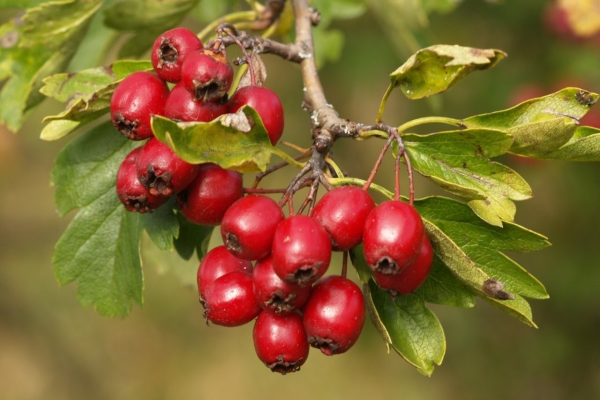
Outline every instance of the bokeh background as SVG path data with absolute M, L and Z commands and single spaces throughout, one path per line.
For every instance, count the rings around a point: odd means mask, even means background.
M 60 111 L 61 105 L 45 101 L 16 136 L 0 127 L 0 400 L 53 399 L 231 399 L 429 399 L 600 399 L 600 163 L 530 162 L 507 157 L 501 159 L 522 174 L 532 185 L 535 198 L 519 204 L 516 222 L 547 235 L 554 246 L 537 253 L 512 255 L 545 284 L 551 299 L 531 302 L 538 329 L 532 329 L 480 301 L 474 309 L 432 306 L 444 326 L 447 342 L 447 356 L 430 379 L 422 376 L 392 351 L 390 355 L 369 321 L 360 340 L 347 354 L 328 358 L 313 350 L 299 373 L 282 376 L 272 373 L 256 359 L 252 343 L 252 323 L 236 329 L 205 325 L 194 287 L 187 284 L 193 279 L 198 261 L 157 266 L 150 250 L 145 257 L 145 304 L 123 319 L 109 319 L 79 305 L 75 285 L 57 286 L 51 264 L 52 248 L 74 214 L 61 219 L 55 212 L 50 176 L 54 158 L 69 139 L 48 143 L 38 139 L 43 116 Z M 373 121 L 390 74 L 412 53 L 412 46 L 444 43 L 505 50 L 510 56 L 492 70 L 476 73 L 433 101 L 411 102 L 394 92 L 384 118 L 390 125 L 430 114 L 459 117 L 503 109 L 533 94 L 541 95 L 572 85 L 600 92 L 600 38 L 577 39 L 548 14 L 549 0 L 507 0 L 501 4 L 475 0 L 464 0 L 452 12 L 430 14 L 426 28 L 412 26 L 411 36 L 400 38 L 398 26 L 406 23 L 395 7 L 385 13 L 369 10 L 357 19 L 332 21 L 331 26 L 346 37 L 338 61 L 325 63 L 321 75 L 328 99 L 343 116 L 362 122 Z M 310 146 L 307 115 L 301 110 L 302 86 L 298 67 L 267 55 L 268 86 L 280 93 L 286 110 L 286 138 L 306 147 Z M 382 143 L 371 141 L 360 143 L 341 142 L 335 146 L 335 158 L 350 175 L 366 178 Z M 392 161 L 387 160 L 375 181 L 392 187 Z M 417 198 L 442 192 L 421 178 L 417 182 Z M 283 171 L 265 182 L 271 186 L 284 186 L 294 171 Z M 200 30 L 200 22 L 190 17 L 183 25 Z M 399 7 L 404 2 L 367 2 Z M 15 12 L 1 11 L 4 19 Z M 589 116 L 588 124 L 599 124 Z

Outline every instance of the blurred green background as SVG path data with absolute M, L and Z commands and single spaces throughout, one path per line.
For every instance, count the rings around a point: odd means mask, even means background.
M 269 372 L 256 358 L 252 343 L 252 323 L 236 329 L 205 325 L 193 286 L 182 285 L 180 277 L 193 280 L 198 261 L 171 268 L 154 268 L 154 256 L 145 256 L 145 303 L 143 309 L 136 307 L 126 319 L 109 319 L 79 305 L 74 284 L 59 288 L 54 279 L 51 261 L 53 247 L 73 214 L 60 220 L 55 211 L 49 173 L 59 149 L 70 139 L 49 143 L 38 140 L 42 116 L 60 111 L 61 104 L 44 102 L 16 136 L 0 127 L 0 400 L 43 399 L 303 399 L 315 397 L 329 399 L 547 399 L 600 399 L 600 167 L 597 163 L 525 162 L 508 157 L 501 158 L 529 180 L 536 197 L 519 205 L 516 222 L 547 235 L 554 246 L 537 253 L 512 255 L 545 284 L 551 299 L 531 302 L 538 330 L 531 329 L 482 302 L 469 310 L 432 306 L 446 330 L 447 357 L 430 379 L 422 376 L 394 353 L 389 354 L 369 321 L 354 349 L 345 354 L 328 358 L 313 350 L 300 372 L 283 376 Z M 592 91 L 600 92 L 600 39 L 572 40 L 553 32 L 544 16 L 550 2 L 506 0 L 503 5 L 477 0 L 465 0 L 451 13 L 430 15 L 428 29 L 416 32 L 414 39 L 424 45 L 443 43 L 505 50 L 510 56 L 492 70 L 474 74 L 434 101 L 409 102 L 395 92 L 387 106 L 385 120 L 389 125 L 432 114 L 459 118 L 509 107 L 525 88 L 547 94 L 566 85 L 578 85 Z M 344 117 L 363 122 L 373 121 L 390 74 L 413 52 L 378 13 L 368 12 L 358 19 L 335 21 L 332 26 L 345 34 L 345 46 L 337 62 L 325 64 L 321 76 L 329 100 Z M 280 93 L 286 110 L 286 139 L 306 147 L 310 145 L 307 115 L 301 110 L 302 86 L 298 67 L 266 55 L 269 78 L 266 85 Z M 377 141 L 358 143 L 342 141 L 333 148 L 339 164 L 353 176 L 366 177 L 382 144 Z M 391 188 L 394 165 L 387 159 L 375 182 Z M 421 178 L 416 182 L 417 198 L 442 192 Z M 265 180 L 265 185 L 281 187 L 294 174 L 290 169 Z M 202 28 L 191 18 L 183 24 L 196 29 Z M 335 273 L 339 260 L 331 266 Z

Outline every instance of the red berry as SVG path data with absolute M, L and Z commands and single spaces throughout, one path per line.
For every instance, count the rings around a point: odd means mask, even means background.
M 197 274 L 197 282 L 199 293 L 202 297 L 209 285 L 222 276 L 230 272 L 238 271 L 252 272 L 252 265 L 249 261 L 240 259 L 234 256 L 223 246 L 218 246 L 209 251 L 203 258 L 199 266 Z
M 202 225 L 215 226 L 219 225 L 227 209 L 237 200 L 243 196 L 243 183 L 241 174 L 234 171 L 226 170 L 215 164 L 201 164 L 197 176 L 188 187 L 178 194 L 178 205 L 183 215 L 191 222 Z
M 163 33 L 154 42 L 151 52 L 151 61 L 153 66 L 159 77 L 169 82 L 175 83 L 181 81 L 181 66 L 184 60 L 190 52 L 202 49 L 203 46 L 201 41 L 191 30 L 184 28 L 176 28 Z
M 195 99 L 204 102 L 220 99 L 226 94 L 231 86 L 233 79 L 233 69 L 222 52 L 218 52 L 211 49 L 203 49 L 191 53 L 187 56 L 182 66 L 181 73 L 182 82 L 188 90 L 194 94 Z
M 274 272 L 271 257 L 266 257 L 256 263 L 253 273 L 253 285 L 254 291 L 257 301 L 262 308 L 268 311 L 278 314 L 288 314 L 293 311 L 302 307 L 306 302 L 310 296 L 311 290 L 310 286 L 301 287 L 298 285 L 284 281 Z
M 375 207 L 375 203 L 369 194 L 365 191 L 357 187 L 351 186 L 347 186 L 334 189 L 325 194 L 321 200 L 317 203 L 311 216 L 315 219 L 323 226 L 331 238 L 333 250 L 340 251 L 347 251 L 359 244 L 362 240 L 364 227 L 367 217 L 371 210 Z
M 272 145 L 276 144 L 282 135 L 284 128 L 284 113 L 282 104 L 278 96 L 272 91 L 265 87 L 249 86 L 245 86 L 236 91 L 229 101 L 229 112 L 234 113 L 243 106 L 248 105 L 255 109 L 258 113 L 267 131 Z
M 121 164 L 117 173 L 116 188 L 119 200 L 124 204 L 125 208 L 129 211 L 134 211 L 143 213 L 147 212 L 151 212 L 167 201 L 169 197 L 163 196 L 153 196 L 147 190 L 139 181 L 137 175 L 135 166 L 137 158 L 141 150 L 140 146 L 129 153 Z
M 319 348 L 324 355 L 342 354 L 352 347 L 359 337 L 364 323 L 366 314 L 363 295 L 359 287 L 349 279 L 339 276 L 332 275 L 319 280 L 313 287 L 311 295 L 303 310 L 303 320 L 309 343 L 314 347 Z
M 200 166 L 187 163 L 180 158 L 165 144 L 154 138 L 150 138 L 142 148 L 136 162 L 136 167 L 138 178 L 144 187 L 153 195 L 169 195 L 180 192 L 188 186 L 198 173 Z
M 256 352 L 260 360 L 269 368 L 274 372 L 278 372 L 282 374 L 298 371 L 305 362 L 308 356 L 309 348 L 306 335 L 300 315 L 293 313 L 285 315 L 278 315 L 263 311 L 258 317 L 255 323 L 253 331 L 253 339 Z
M 253 292 L 252 283 L 252 277 L 251 273 L 237 270 L 226 274 L 218 278 L 211 284 L 207 288 L 200 300 L 205 310 L 203 314 L 205 318 L 215 324 L 225 326 L 239 326 L 251 321 L 258 316 L 262 309 L 257 303 Z
M 385 201 L 375 208 L 369 214 L 364 229 L 363 241 L 365 258 L 370 268 L 385 274 L 398 274 L 408 265 L 415 260 L 420 250 L 424 235 L 424 227 L 421 217 L 413 207 L 400 201 Z
M 413 292 L 424 282 L 428 275 L 433 261 L 433 250 L 430 241 L 425 234 L 422 244 L 420 252 L 415 261 L 406 267 L 401 273 L 392 275 L 382 274 L 374 270 L 374 280 L 382 289 L 386 289 L 398 294 L 406 295 Z
M 272 247 L 273 267 L 276 273 L 281 279 L 304 286 L 320 278 L 326 271 L 329 265 L 331 256 L 331 242 L 324 228 L 314 219 L 304 215 L 296 215 L 283 220 L 278 226 L 274 235 Z
M 117 87 L 114 92 L 110 102 L 111 120 L 116 129 L 131 140 L 142 140 L 152 137 L 151 120 L 151 115 L 162 115 L 166 99 L 169 93 L 169 89 L 164 81 L 154 74 L 146 71 L 135 72 L 124 79 Z
M 221 224 L 221 235 L 228 250 L 238 257 L 249 260 L 260 260 L 270 254 L 274 234 L 277 227 L 284 218 L 283 213 L 276 202 L 269 197 L 258 195 L 249 195 L 238 200 L 226 211 Z
M 227 103 L 214 102 L 214 101 L 203 102 L 195 100 L 194 95 L 186 89 L 181 81 L 172 89 L 166 101 L 164 111 L 164 116 L 177 121 L 187 121 L 208 122 L 213 120 L 227 112 Z

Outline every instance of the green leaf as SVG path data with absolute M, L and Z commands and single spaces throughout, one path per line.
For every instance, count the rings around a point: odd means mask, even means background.
M 111 6 L 105 9 L 105 24 L 114 29 L 126 31 L 135 31 L 148 29 L 152 29 L 160 33 L 178 25 L 183 18 L 190 10 L 196 6 L 199 0 L 122 0 L 115 3 Z
M 107 316 L 125 316 L 130 312 L 133 300 L 142 306 L 143 281 L 139 251 L 140 239 L 142 230 L 138 215 L 127 212 L 118 199 L 113 190 L 110 190 L 80 210 L 59 240 L 52 261 L 55 266 L 55 276 L 60 285 L 76 281 L 78 288 L 78 298 L 84 306 L 93 306 L 98 313 Z
M 509 152 L 529 157 L 543 158 L 558 149 L 570 140 L 577 128 L 579 121 L 598 99 L 598 95 L 576 88 L 565 88 L 555 93 L 539 98 L 529 100 L 507 110 L 474 116 L 460 121 L 468 128 L 483 128 L 500 130 L 514 136 L 514 142 Z
M 511 147 L 513 139 L 510 135 L 499 131 L 483 129 L 465 129 L 467 130 L 442 132 L 426 135 L 407 134 L 403 136 L 404 144 L 414 169 L 451 193 L 469 201 L 469 206 L 483 219 L 492 225 L 501 226 L 503 221 L 513 221 L 516 210 L 513 201 L 525 200 L 532 197 L 531 189 L 525 180 L 513 170 L 501 164 L 489 160 L 489 158 L 503 154 Z
M 514 317 L 525 324 L 536 329 L 537 325 L 533 322 L 531 308 L 527 301 L 520 296 L 519 295 L 515 295 L 513 300 L 501 300 L 495 299 L 488 297 L 483 297 L 484 300 L 502 311 Z
M 172 196 L 167 203 L 160 207 L 152 213 L 145 213 L 141 215 L 141 219 L 144 229 L 148 234 L 149 237 L 160 250 L 172 250 L 174 247 L 174 241 L 179 235 L 180 226 L 179 225 L 179 221 L 175 212 L 175 203 L 176 197 Z
M 44 95 L 62 102 L 67 102 L 67 109 L 60 114 L 44 118 L 44 122 L 49 122 L 42 131 L 41 136 L 42 140 L 57 140 L 65 136 L 74 130 L 92 121 L 109 112 L 110 100 L 115 89 L 122 80 L 133 72 L 148 70 L 152 68 L 150 61 L 139 61 L 123 60 L 106 67 L 93 68 L 70 74 L 63 73 L 50 76 L 44 80 L 44 85 L 40 91 Z
M 416 367 L 420 373 L 426 376 L 431 376 L 436 365 L 441 365 L 446 349 L 445 335 L 438 319 L 424 304 L 421 298 L 413 295 L 399 296 L 393 300 L 388 293 L 380 288 L 371 280 L 364 288 L 369 314 L 374 324 L 380 332 L 385 342 L 401 355 L 405 360 Z
M 538 158 L 574 161 L 600 161 L 600 130 L 592 127 L 578 127 L 572 138 L 560 148 L 552 152 L 546 154 Z
M 183 259 L 188 260 L 196 253 L 200 261 L 208 251 L 208 246 L 213 229 L 213 227 L 209 226 L 198 225 L 190 222 L 180 214 L 177 214 L 180 228 L 179 231 L 179 236 L 175 239 L 174 244 L 175 249 Z
M 345 38 L 343 32 L 339 30 L 333 29 L 315 28 L 313 31 L 315 46 L 315 57 L 318 68 L 320 68 L 324 65 L 329 62 L 333 63 L 338 61 L 341 56 Z
M 63 216 L 71 210 L 89 205 L 95 200 L 110 190 L 114 191 L 117 171 L 121 163 L 129 152 L 141 144 L 129 140 L 114 130 L 110 122 L 105 122 L 75 139 L 62 150 L 57 157 L 51 176 L 51 183 L 56 186 L 55 199 L 59 215 Z
M 455 9 L 459 2 L 458 0 L 420 0 L 421 3 L 424 10 L 429 13 L 433 12 L 446 13 L 451 11 Z
M 415 207 L 428 224 L 434 224 L 437 229 L 441 230 L 454 245 L 458 246 L 473 263 L 490 278 L 495 279 L 505 284 L 506 291 L 532 298 L 541 299 L 549 298 L 546 290 L 540 282 L 515 262 L 502 253 L 502 251 L 511 251 L 526 252 L 540 250 L 550 245 L 545 237 L 515 224 L 507 223 L 501 228 L 488 225 L 475 216 L 468 207 L 461 203 L 450 199 L 437 197 L 429 197 L 415 202 Z
M 472 293 L 461 281 L 456 278 L 437 256 L 435 256 L 430 272 L 426 280 L 414 293 L 415 296 L 422 298 L 423 301 L 430 303 L 465 308 L 470 308 L 475 306 L 475 301 Z
M 340 19 L 344 20 L 357 18 L 364 14 L 367 10 L 367 6 L 363 0 L 314 0 L 312 6 L 320 12 L 321 16 L 320 26 L 327 27 L 333 20 Z
M 249 106 L 245 106 L 235 114 L 226 114 L 209 123 L 178 123 L 163 117 L 157 116 L 152 117 L 152 128 L 155 135 L 159 140 L 165 143 L 182 159 L 193 164 L 208 163 L 208 162 L 217 164 L 224 168 L 238 171 L 243 173 L 250 172 L 264 171 L 269 162 L 273 147 L 259 115 L 256 111 Z M 251 128 L 247 133 L 241 129 Z M 251 127 L 247 125 L 250 121 Z
M 434 45 L 418 51 L 413 55 L 400 67 L 390 75 L 392 89 L 399 86 L 406 97 L 410 99 L 418 99 L 428 97 L 443 92 L 447 90 L 469 74 L 475 71 L 488 69 L 493 67 L 507 55 L 498 49 L 480 49 L 450 45 Z
M 373 275 L 372 271 L 367 264 L 366 260 L 364 256 L 363 247 L 362 243 L 349 251 L 350 258 L 352 263 L 355 268 L 360 279 L 363 284 L 367 284 Z

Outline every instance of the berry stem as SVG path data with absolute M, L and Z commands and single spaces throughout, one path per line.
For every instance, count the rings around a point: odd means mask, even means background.
M 433 116 L 429 117 L 418 118 L 407 122 L 399 126 L 396 130 L 400 133 L 404 132 L 408 129 L 417 126 L 428 124 L 432 124 L 436 123 L 439 124 L 443 124 L 455 126 L 461 129 L 467 128 L 460 120 L 451 118 L 443 117 L 439 117 Z
M 402 156 L 404 153 L 399 150 L 401 149 L 399 149 L 396 155 L 395 160 L 395 180 L 394 199 L 395 201 L 399 201 L 400 191 L 400 178 L 399 174 L 400 166 L 400 160 Z
M 287 160 L 280 163 L 270 167 L 263 172 L 256 175 L 252 188 L 255 189 L 257 188 L 261 180 L 272 173 L 277 171 L 291 164 Z M 302 159 L 309 158 L 313 151 L 309 149 L 309 150 L 302 154 L 293 158 L 294 161 L 298 161 Z
M 344 251 L 343 254 L 342 266 L 341 275 L 344 279 L 345 278 L 347 277 L 347 273 L 348 255 L 348 251 Z
M 256 18 L 256 13 L 253 11 L 243 11 L 229 14 L 217 19 L 209 24 L 199 33 L 197 35 L 203 42 L 207 40 L 210 35 L 214 33 L 218 26 L 224 23 L 228 23 L 233 24 L 242 21 L 254 21 Z
M 239 34 L 238 30 L 233 25 L 229 23 L 219 25 L 217 29 L 220 38 L 223 32 L 224 33 L 231 37 L 241 50 L 243 54 L 249 70 L 251 81 L 251 86 L 256 86 L 257 84 L 254 67 L 251 57 L 248 54 L 245 47 L 237 37 Z
M 376 174 L 382 162 L 384 156 L 391 144 L 394 139 L 394 135 L 390 135 L 387 140 L 380 153 L 377 159 L 371 172 L 369 177 L 363 186 L 363 190 L 368 190 L 373 181 Z

